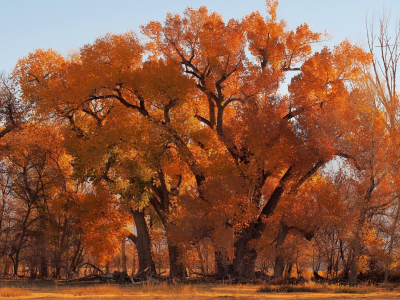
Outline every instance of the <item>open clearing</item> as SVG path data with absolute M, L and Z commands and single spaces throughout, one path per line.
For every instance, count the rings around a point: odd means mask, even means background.
M 304 300 L 311 299 L 374 299 L 379 300 L 396 299 L 400 299 L 400 292 L 391 292 L 377 289 L 373 292 L 360 288 L 360 293 L 344 293 L 339 289 L 325 293 L 307 293 L 301 292 L 279 293 L 260 293 L 259 290 L 264 286 L 258 285 L 215 285 L 210 284 L 206 285 L 165 285 L 167 284 L 136 286 L 129 285 L 123 286 L 115 285 L 93 284 L 65 284 L 48 281 L 11 281 L 0 281 L 0 299 L 82 299 L 87 300 L 102 299 L 107 300 L 116 299 L 195 299 L 197 300 L 206 299 L 300 299 Z

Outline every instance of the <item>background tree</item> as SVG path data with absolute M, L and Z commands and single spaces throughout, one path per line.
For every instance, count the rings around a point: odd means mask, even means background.
M 398 146 L 399 140 L 399 120 L 398 116 L 399 108 L 399 100 L 396 82 L 397 80 L 397 66 L 400 56 L 398 49 L 398 43 L 400 36 L 398 24 L 396 26 L 393 35 L 391 35 L 390 20 L 390 13 L 384 10 L 377 20 L 374 16 L 366 22 L 367 32 L 367 45 L 369 50 L 374 56 L 371 70 L 369 70 L 368 85 L 371 91 L 370 99 L 382 113 L 385 120 L 385 127 L 389 136 L 390 146 L 388 150 L 387 163 L 393 167 L 389 169 L 391 180 L 388 184 L 390 204 L 389 220 L 386 220 L 387 224 L 387 233 L 386 238 L 388 242 L 387 247 L 387 252 L 390 258 L 393 252 L 395 228 L 398 221 L 397 212 L 398 200 L 397 185 L 399 157 L 399 150 Z M 390 259 L 386 262 L 385 275 L 385 281 L 387 281 L 389 274 L 388 267 L 390 264 Z

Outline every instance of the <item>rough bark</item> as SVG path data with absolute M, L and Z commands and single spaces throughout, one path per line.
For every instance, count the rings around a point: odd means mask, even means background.
M 248 227 L 240 233 L 235 245 L 235 257 L 233 265 L 233 274 L 237 276 L 243 276 L 247 278 L 255 278 L 255 273 L 254 264 L 257 257 L 256 251 L 249 246 L 249 242 L 260 239 L 262 236 L 263 231 L 267 229 L 263 220 L 271 216 L 274 212 L 284 192 L 287 191 L 287 184 L 296 177 L 296 181 L 291 187 L 289 192 L 294 192 L 323 165 L 323 161 L 319 160 L 308 170 L 301 174 L 295 172 L 293 165 L 288 168 L 276 187 L 265 205 L 262 209 L 260 214 L 256 220 L 250 223 Z M 309 233 L 304 232 L 305 237 L 309 240 Z
M 156 272 L 155 265 L 151 254 L 151 250 L 150 237 L 147 229 L 147 225 L 145 219 L 145 215 L 143 211 L 131 210 L 131 213 L 134 219 L 135 225 L 136 225 L 137 235 L 132 234 L 127 237 L 134 243 L 137 250 L 138 258 L 139 268 L 138 272 L 144 271 L 147 267 L 152 272 Z
M 226 277 L 228 273 L 228 265 L 226 257 L 223 252 L 219 251 L 215 251 L 214 256 L 215 254 L 215 271 L 219 278 L 223 278 L 222 279 Z
M 186 269 L 185 265 L 182 259 L 184 256 L 184 254 L 182 250 L 179 246 L 175 245 L 171 245 L 171 243 L 168 243 L 169 258 L 170 266 L 170 276 L 175 277 L 183 277 L 187 276 Z
M 248 278 L 255 278 L 255 270 L 254 268 L 257 255 L 256 251 L 249 246 L 249 242 L 255 239 L 256 240 L 262 237 L 262 232 L 266 229 L 262 219 L 267 218 L 273 214 L 280 199 L 285 190 L 285 184 L 291 179 L 293 171 L 293 167 L 289 167 L 270 197 L 256 221 L 250 223 L 248 227 L 238 234 L 238 237 L 234 245 L 235 247 L 235 258 L 231 269 L 234 276 L 240 276 Z
M 253 236 L 252 234 L 254 229 L 252 224 L 243 231 L 241 235 L 236 241 L 234 245 L 235 249 L 235 258 L 234 258 L 231 270 L 232 270 L 232 275 L 241 277 L 245 277 L 251 279 L 255 279 L 255 261 L 257 257 L 257 254 L 255 250 L 251 248 L 248 244 L 251 240 Z
M 278 235 L 276 248 L 277 250 L 277 255 L 275 260 L 274 273 L 273 278 L 275 279 L 279 279 L 283 277 L 283 274 L 285 265 L 284 256 L 280 251 L 280 249 L 284 243 L 287 235 L 289 231 L 289 227 L 285 224 L 284 220 L 282 218 L 280 225 L 279 233 Z

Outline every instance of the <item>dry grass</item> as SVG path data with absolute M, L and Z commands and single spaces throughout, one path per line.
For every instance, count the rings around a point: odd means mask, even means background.
M 189 284 L 174 284 L 160 283 L 156 284 L 149 282 L 145 282 L 140 289 L 141 294 L 142 293 L 161 294 L 195 294 L 199 292 L 197 288 L 193 285 Z
M 124 292 L 119 286 L 111 285 L 93 285 L 93 286 L 71 288 L 68 288 L 62 289 L 62 293 L 65 294 L 73 294 L 74 296 L 93 295 L 120 295 L 124 294 Z
M 84 287 L 65 287 L 61 289 L 61 293 L 66 294 L 72 294 L 76 296 L 95 295 L 112 295 L 135 294 L 139 293 L 144 294 L 195 294 L 199 291 L 192 285 L 184 284 L 171 284 L 163 283 L 147 282 L 140 286 L 136 287 L 132 286 L 125 286 L 123 287 L 115 285 L 96 285 Z
M 3 287 L 1 288 L 0 289 L 0 297 L 16 297 L 29 296 L 33 293 L 31 291 L 23 289 L 17 288 Z
M 297 286 L 243 285 L 209 284 L 198 284 L 194 285 L 184 284 L 172 284 L 152 282 L 141 285 L 125 285 L 82 283 L 72 284 L 38 281 L 18 281 L 10 282 L 2 281 L 0 291 L 0 300 L 10 296 L 16 299 L 32 299 L 39 300 L 46 299 L 69 300 L 73 299 L 88 300 L 129 300 L 138 299 L 142 300 L 159 299 L 173 299 L 182 300 L 191 299 L 198 300 L 235 299 L 249 300 L 272 299 L 281 300 L 285 299 L 312 300 L 322 299 L 327 300 L 350 299 L 371 299 L 378 300 L 400 299 L 398 287 L 391 285 L 390 290 L 386 287 L 353 287 L 311 283 Z M 8 290 L 8 294 L 2 292 Z
M 259 292 L 264 293 L 337 293 L 360 294 L 365 294 L 369 293 L 387 291 L 386 289 L 379 289 L 375 287 L 367 286 L 362 286 L 354 287 L 338 285 L 318 284 L 313 282 L 309 282 L 302 285 L 268 285 L 260 289 Z

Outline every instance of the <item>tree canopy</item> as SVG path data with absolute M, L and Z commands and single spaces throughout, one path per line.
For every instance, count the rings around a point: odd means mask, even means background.
M 154 273 L 167 253 L 169 274 L 181 278 L 200 263 L 202 273 L 210 272 L 206 262 L 213 259 L 213 272 L 222 278 L 228 275 L 237 278 L 254 279 L 258 267 L 268 262 L 263 271 L 273 266 L 275 278 L 290 276 L 295 262 L 299 277 L 304 269 L 298 257 L 316 249 L 327 266 L 327 276 L 337 277 L 340 264 L 344 275 L 354 285 L 362 258 L 382 262 L 382 267 L 388 275 L 394 258 L 399 206 L 397 189 L 399 156 L 398 99 L 395 83 L 397 56 L 385 43 L 390 40 L 384 29 L 377 41 L 390 52 L 374 57 L 375 34 L 368 33 L 370 50 L 363 49 L 346 39 L 332 49 L 319 45 L 328 37 L 326 33 L 313 32 L 305 22 L 292 30 L 285 21 L 277 19 L 278 0 L 267 0 L 265 15 L 255 11 L 241 19 L 224 21 L 223 16 L 204 7 L 186 9 L 183 15 L 167 13 L 164 23 L 152 21 L 141 27 L 142 40 L 133 30 L 122 34 L 109 33 L 82 47 L 71 55 L 65 56 L 52 49 L 37 49 L 19 60 L 9 79 L 4 78 L 1 93 L 3 127 L 0 132 L 3 175 L 3 220 L 12 219 L 12 225 L 0 235 L 6 242 L 2 255 L 12 257 L 16 275 L 21 254 L 32 251 L 34 243 L 41 239 L 53 244 L 54 259 L 42 254 L 42 260 L 58 262 L 56 275 L 76 273 L 86 251 L 100 264 L 106 264 L 127 238 L 136 246 L 140 271 L 150 268 Z M 286 78 L 291 78 L 286 95 L 281 93 Z M 16 219 L 10 212 L 21 203 Z M 331 164 L 340 166 L 340 170 L 328 171 Z M 48 226 L 52 230 L 44 233 L 43 226 Z

